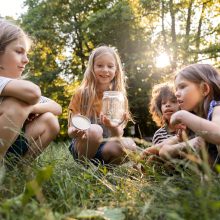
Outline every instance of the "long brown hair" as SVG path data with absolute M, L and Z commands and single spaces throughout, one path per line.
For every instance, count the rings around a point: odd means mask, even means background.
M 27 35 L 21 28 L 6 20 L 0 19 L 0 55 L 4 53 L 5 49 L 7 46 L 7 45 L 16 40 L 17 40 L 22 37 L 26 37 L 25 38 L 29 44 L 28 46 L 30 46 L 31 42 L 30 38 Z
M 126 85 L 124 72 L 122 68 L 122 65 L 120 57 L 117 51 L 114 47 L 104 45 L 98 47 L 93 50 L 89 58 L 88 64 L 84 74 L 84 76 L 83 80 L 81 84 L 77 90 L 74 95 L 75 95 L 79 98 L 78 102 L 80 106 L 79 111 L 80 109 L 80 113 L 88 117 L 92 117 L 96 118 L 96 112 L 94 112 L 94 104 L 98 99 L 98 97 L 96 89 L 96 79 L 94 71 L 94 62 L 96 58 L 97 57 L 102 55 L 106 53 L 108 53 L 112 54 L 115 59 L 116 67 L 116 73 L 114 78 L 111 83 L 109 90 L 117 91 L 121 91 L 124 95 L 126 107 L 126 111 L 129 113 L 129 117 L 131 120 L 131 115 L 129 111 L 127 95 L 126 89 Z
M 219 72 L 215 68 L 208 64 L 193 64 L 184 68 L 177 73 L 175 79 L 178 75 L 186 79 L 187 80 L 199 85 L 203 82 L 207 83 L 208 84 L 210 88 L 210 92 L 209 93 L 204 99 L 202 103 L 200 103 L 200 108 L 199 112 L 200 116 L 206 118 L 207 116 L 210 102 L 214 99 L 214 100 L 219 101 L 220 99 L 220 76 Z

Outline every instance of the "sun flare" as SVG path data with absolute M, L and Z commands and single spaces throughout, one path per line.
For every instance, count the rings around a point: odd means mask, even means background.
M 163 68 L 170 65 L 170 61 L 169 57 L 166 53 L 162 53 L 157 57 L 156 57 L 155 61 L 156 67 L 161 68 Z

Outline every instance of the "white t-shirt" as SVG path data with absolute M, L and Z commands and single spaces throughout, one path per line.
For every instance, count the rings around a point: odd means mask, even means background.
M 13 80 L 13 79 L 5 77 L 0 76 L 0 105 L 2 102 L 4 97 L 2 96 L 1 95 L 2 92 L 5 86 L 12 80 Z M 50 99 L 46 97 L 42 96 L 41 95 L 39 103 L 45 103 L 49 101 L 50 101 Z

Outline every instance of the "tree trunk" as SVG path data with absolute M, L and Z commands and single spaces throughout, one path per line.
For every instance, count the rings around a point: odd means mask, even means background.
M 177 50 L 176 37 L 175 20 L 175 13 L 174 9 L 173 0 L 170 0 L 169 3 L 170 10 L 171 22 L 171 30 L 172 46 L 173 54 L 171 63 L 173 71 L 174 69 L 175 71 L 177 64 Z
M 191 21 L 192 7 L 194 0 L 190 0 L 187 12 L 186 30 L 185 39 L 184 45 L 184 49 L 183 53 L 184 55 L 183 59 L 183 63 L 186 64 L 189 62 L 188 59 L 189 47 L 190 31 L 191 25 Z
M 163 43 L 166 54 L 169 56 L 169 60 L 171 61 L 170 51 L 168 46 L 167 41 L 166 35 L 164 22 L 165 20 L 165 9 L 164 0 L 162 0 L 161 3 L 161 21 L 162 29 Z
M 200 48 L 200 44 L 201 30 L 203 20 L 204 14 L 206 3 L 203 3 L 202 6 L 202 8 L 199 21 L 197 32 L 196 37 L 196 51 L 195 60 L 193 61 L 197 62 L 198 60 L 198 56 Z

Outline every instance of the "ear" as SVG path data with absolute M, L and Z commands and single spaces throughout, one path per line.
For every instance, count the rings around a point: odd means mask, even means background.
M 200 85 L 201 90 L 202 94 L 204 97 L 208 95 L 210 92 L 210 85 L 208 83 L 204 82 L 203 81 Z

